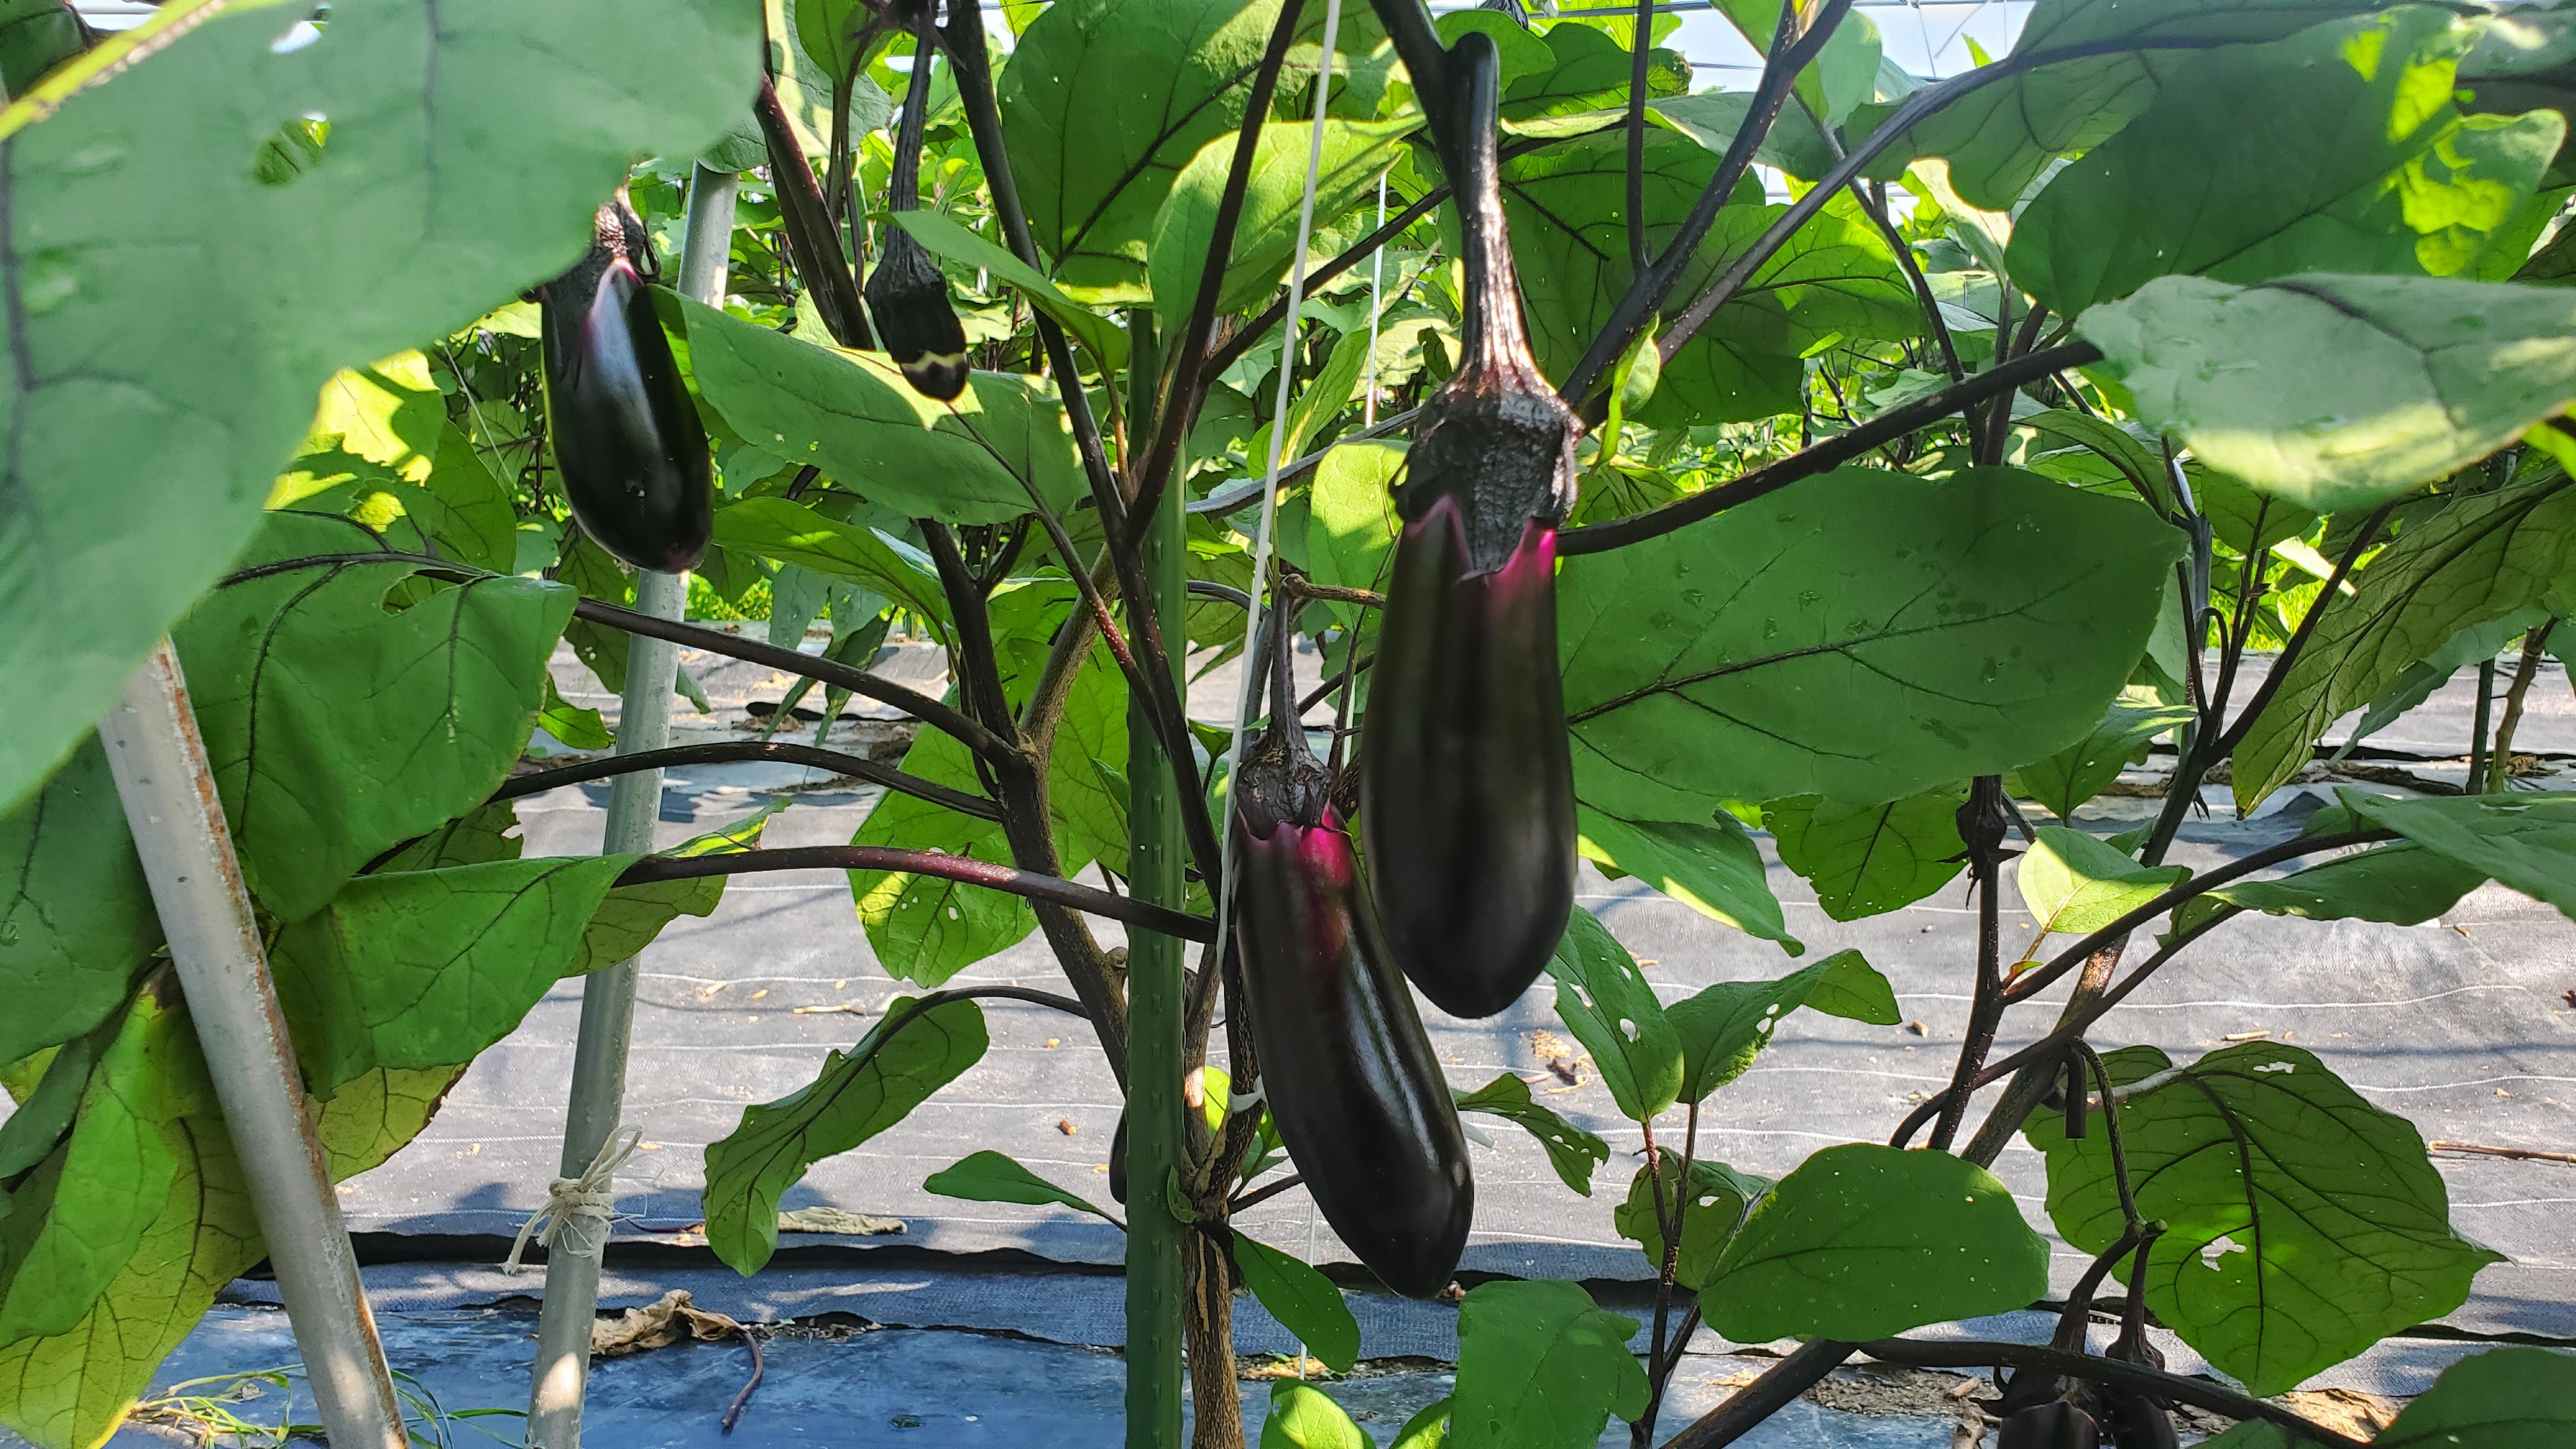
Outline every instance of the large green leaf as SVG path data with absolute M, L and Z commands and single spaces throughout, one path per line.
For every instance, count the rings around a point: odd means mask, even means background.
M 1819 1150 L 1776 1185 L 1721 1256 L 1700 1296 L 1710 1327 L 1734 1342 L 1757 1343 L 1795 1335 L 1865 1342 L 1931 1323 L 2023 1308 L 2047 1291 L 2047 1245 L 2024 1221 L 2007 1188 L 1984 1169 L 1947 1153 L 1855 1143 Z
M 1632 1120 L 1647 1121 L 1677 1100 L 1684 1073 L 1681 1044 L 1655 993 L 1627 951 L 1590 912 L 1577 905 L 1547 968 L 1557 983 L 1556 1012 L 1591 1055 L 1621 1113 Z
M 1870 173 L 1893 180 L 1915 156 L 1947 157 L 1950 182 L 1962 197 L 1989 211 L 2007 211 L 2056 156 L 2087 151 L 2112 137 L 2151 104 L 2161 88 L 2196 52 L 2219 45 L 2270 41 L 2333 18 L 2382 9 L 2370 0 L 2038 0 L 2013 47 L 2016 58 L 2081 49 L 2088 54 L 1989 82 L 1929 116 L 1882 154 Z M 1854 130 L 1866 130 L 1869 123 L 1856 117 Z
M 951 403 L 932 400 L 912 390 L 886 355 L 822 346 L 683 298 L 693 380 L 733 429 L 764 450 L 797 464 L 809 463 L 864 498 L 905 515 L 961 524 L 1005 522 L 1030 512 L 1030 488 L 1059 511 L 1087 492 L 1068 424 L 1050 383 L 1016 374 L 973 372 L 966 393 Z
M 728 876 L 712 876 L 611 886 L 595 909 L 563 974 L 580 975 L 636 957 L 678 916 L 710 917 L 721 903 Z M 745 821 L 695 838 L 659 855 L 689 857 L 734 853 L 757 848 L 768 818 L 789 803 L 785 798 L 774 798 L 769 805 Z
M 813 1082 L 781 1099 L 749 1107 L 733 1132 L 707 1148 L 703 1202 L 710 1248 L 746 1277 L 765 1264 L 776 1248 L 778 1199 L 816 1161 L 852 1149 L 900 1121 L 910 1110 L 982 1058 L 988 1041 L 982 1012 L 972 1000 L 956 1000 L 915 1012 L 912 997 L 898 997 L 850 1053 L 831 1052 Z
M 166 1354 L 193 1330 L 219 1290 L 266 1255 L 241 1169 L 234 1156 L 190 1021 L 166 977 L 143 990 L 108 1057 L 88 1078 L 85 1115 L 148 1125 L 122 1161 L 89 1164 L 84 1197 L 102 1190 L 136 1196 L 146 1221 L 139 1233 L 123 1236 L 111 1273 L 48 1306 L 47 1318 L 68 1320 L 66 1329 L 0 1346 L 0 1420 L 46 1449 L 92 1449 L 110 1434 Z M 422 1130 L 460 1066 L 420 1072 L 378 1072 L 349 1083 L 313 1109 L 316 1133 L 335 1181 L 376 1165 Z M 38 1211 L 83 1212 L 77 1237 L 100 1248 L 103 1205 L 61 1196 L 41 1204 L 21 1194 L 5 1229 L 42 1240 L 57 1228 Z M 37 1173 L 60 1176 L 71 1145 Z M 47 1293 L 70 1293 L 70 1285 L 56 1276 Z
M 373 856 L 475 807 L 501 782 L 528 738 L 542 694 L 546 661 L 575 604 L 573 590 L 545 581 L 501 576 L 439 590 L 390 615 L 381 601 L 412 572 L 402 565 L 344 564 L 266 577 L 211 593 L 173 632 L 246 879 L 262 904 L 284 921 L 310 915 Z M 279 513 L 259 540 L 254 559 L 351 551 L 364 536 L 343 521 Z
M 1754 96 L 1748 91 L 1706 91 L 1649 101 L 1649 115 L 1722 157 L 1742 124 Z M 1796 178 L 1812 182 L 1827 174 L 1838 159 L 1807 112 L 1796 106 L 1784 108 L 1754 155 L 1757 163 L 1773 166 Z
M 2576 398 L 2576 298 L 2564 289 L 2431 278 L 2307 275 L 2242 287 L 2203 278 L 2159 277 L 2125 300 L 2092 308 L 2078 319 L 2078 332 L 2105 352 L 2109 368 L 2133 393 L 2139 418 L 2187 443 L 2204 463 L 2316 513 L 2372 506 L 2441 478 L 2496 450 Z
M 2464 1302 L 2475 1272 L 2501 1257 L 2452 1232 L 2445 1188 L 2412 1124 L 2365 1101 L 2306 1050 L 2260 1042 L 2216 1051 L 2120 1104 L 2121 1133 L 2140 1214 L 2168 1224 L 2151 1251 L 2143 1287 L 2150 1310 L 2214 1365 L 2262 1395 L 2277 1394 L 2406 1326 L 2438 1317 Z M 2047 1155 L 2050 1216 L 2069 1243 L 2088 1254 L 2105 1251 L 2124 1228 L 2105 1132 L 2069 1141 L 2056 1114 L 2041 1113 L 2024 1127 L 2032 1144 Z M 2168 1065 L 2154 1048 L 2131 1048 L 2123 1075 Z
M 0 1016 L 0 1061 L 15 1061 L 41 1048 L 70 1040 L 102 1024 L 129 996 L 133 981 L 163 937 L 102 748 L 93 734 L 37 794 L 0 822 L 0 994 L 11 1004 Z
M 2411 926 L 2438 918 L 2487 878 L 2486 873 L 2408 841 L 2336 858 L 2277 879 L 2235 882 L 2208 893 L 2211 897 L 2251 910 L 2318 920 L 2358 919 Z
M 1847 11 L 1815 59 L 1801 72 L 1793 86 L 1798 105 L 1786 109 L 1802 112 L 1828 126 L 1839 126 L 1855 106 L 1875 100 L 1883 51 L 1876 27 L 1864 14 Z M 1780 0 L 1720 0 L 1717 5 L 1756 52 L 1767 56 L 1777 32 L 1781 9 Z
M 1846 200 L 1837 200 L 1799 230 L 1679 353 L 1667 359 L 1643 420 L 1660 425 L 1750 419 L 1797 410 L 1804 348 L 1834 331 L 1854 339 L 1910 337 L 1920 324 L 1919 307 L 1883 238 Z M 1576 137 L 1504 163 L 1503 187 L 1534 352 L 1547 375 L 1560 378 L 1591 342 L 1631 282 L 1626 214 L 1626 141 L 1620 134 Z M 1666 246 L 1716 171 L 1720 157 L 1687 137 L 1658 130 L 1646 137 L 1645 207 L 1650 248 Z M 1759 182 L 1748 177 L 1679 278 L 1677 295 L 1693 295 L 1786 209 L 1764 204 Z
M 1645 1373 L 1626 1348 L 1637 1321 L 1600 1309 L 1580 1284 L 1562 1281 L 1496 1281 L 1471 1289 L 1458 1311 L 1459 1363 L 1445 1449 L 1587 1449 L 1598 1439 L 1609 1414 L 1631 1419 L 1642 1412 L 1648 1393 Z
M 1312 122 L 1273 122 L 1263 128 L 1244 195 L 1238 228 L 1217 305 L 1218 316 L 1244 311 L 1265 300 L 1290 272 L 1313 132 Z M 1167 329 L 1177 330 L 1196 301 L 1220 202 L 1237 148 L 1231 134 L 1209 140 L 1179 173 L 1155 220 L 1149 254 L 1149 271 L 1156 310 Z M 1327 119 L 1315 184 L 1314 224 L 1325 229 L 1372 191 L 1379 177 L 1401 156 L 1403 141 L 1417 129 L 1416 121 L 1356 122 Z
M 0 480 L 0 673 L 45 685 L 16 695 L 0 716 L 0 808 L 13 807 L 73 746 L 158 636 L 231 564 L 256 529 L 273 480 L 313 419 L 317 392 L 335 372 L 451 331 L 573 262 L 588 243 L 594 209 L 642 154 L 690 155 L 723 133 L 755 81 L 757 13 L 720 0 L 573 0 L 534 7 L 509 0 L 443 0 L 436 6 L 366 0 L 334 8 L 330 25 L 308 45 L 274 46 L 294 16 L 256 5 L 214 14 L 7 139 L 5 176 L 11 269 L 0 426 L 14 442 Z M 264 139 L 309 115 L 331 121 L 323 162 L 277 185 L 261 182 L 252 163 Z
M 1721 1253 L 1743 1224 L 1747 1211 L 1773 1185 L 1766 1179 L 1739 1173 L 1717 1162 L 1693 1161 L 1690 1166 L 1689 1189 L 1683 1198 L 1680 1241 L 1675 1270 L 1675 1284 L 1694 1292 L 1706 1286 Z M 1667 1246 L 1656 1202 L 1658 1191 L 1654 1174 L 1645 1166 L 1637 1168 L 1627 1197 L 1613 1212 L 1614 1228 L 1620 1235 L 1638 1243 L 1651 1271 L 1660 1274 Z M 1679 1160 L 1667 1154 L 1664 1172 L 1668 1181 L 1661 1191 L 1667 1213 L 1674 1197 L 1668 1177 L 1679 1170 Z
M 1056 260 L 1056 280 L 1078 299 L 1099 302 L 1143 299 L 1147 245 L 1159 208 L 1183 169 L 1208 141 L 1236 130 L 1247 106 L 1248 90 L 1280 8 L 1274 0 L 1058 0 L 1028 26 L 998 84 L 999 99 L 1012 167 L 1039 246 Z M 1338 45 L 1342 62 L 1384 43 L 1366 14 L 1345 10 Z M 1280 89 L 1290 94 L 1313 73 L 1317 57 L 1312 40 L 1292 49 Z M 1303 38 L 1319 35 L 1323 12 L 1308 6 L 1298 20 Z
M 2187 706 L 2142 706 L 2114 704 L 2101 724 L 2074 745 L 2016 769 L 2015 793 L 2034 798 L 2064 821 L 2071 819 L 2076 809 L 2106 789 L 2126 766 L 2139 758 L 2154 739 L 2192 721 L 2196 714 Z
M 2470 872 L 2489 877 L 2576 916 L 2576 794 L 2563 793 L 2404 801 L 2347 790 L 2341 793 L 2346 806 L 2365 823 L 2392 830 Z
M 1933 893 L 1964 869 L 1964 847 L 1956 826 L 1956 814 L 1966 795 L 1962 789 L 1947 786 L 1885 802 L 1859 805 L 1808 794 L 1772 801 L 1764 807 L 1764 824 L 1773 834 L 1782 862 L 1810 882 L 1826 915 L 1838 921 L 1855 920 L 1893 910 Z
M 2518 118 L 2464 115 L 2447 99 L 2466 28 L 2437 8 L 2407 7 L 2317 26 L 2271 45 L 2229 48 L 2180 67 L 2144 115 L 2051 180 L 2018 218 L 2007 257 L 2013 281 L 2063 316 L 2125 296 L 2156 276 L 2193 273 L 2244 283 L 2304 272 L 2472 273 L 2536 188 L 2563 136 L 2564 122 L 2549 111 Z
M 1630 821 L 1584 806 L 1579 809 L 1580 852 L 1614 876 L 1635 876 L 1700 913 L 1765 940 L 1777 941 L 1792 955 L 1804 954 L 1804 944 L 1788 934 L 1778 901 L 1769 888 L 1764 863 L 1748 832 L 1732 815 L 1717 811 L 1708 822 Z
M 2456 1362 L 2370 1442 L 2379 1449 L 2551 1449 L 2576 1440 L 2576 1360 L 2561 1352 L 2529 1347 L 2502 1347 L 2475 1354 Z
M 1302 1260 L 1237 1232 L 1231 1239 L 1232 1256 L 1244 1284 L 1280 1324 L 1296 1335 L 1307 1351 L 1335 1373 L 1347 1373 L 1358 1358 L 1362 1334 L 1339 1289 L 1317 1269 Z
M 1023 291 L 1032 304 L 1063 325 L 1102 362 L 1111 366 L 1123 364 L 1127 355 L 1125 336 L 1112 321 L 1070 299 L 1044 274 L 998 244 L 970 231 L 942 212 L 915 210 L 895 213 L 891 219 L 938 257 L 980 270 Z
M 1891 986 L 1856 949 L 1845 949 L 1775 981 L 1720 982 L 1666 1008 L 1666 1017 L 1682 1042 L 1684 1069 L 1682 1099 L 1697 1102 L 1744 1074 L 1769 1041 L 1780 1020 L 1804 1005 L 1832 1015 L 1879 1025 L 1894 1025 L 1903 1019 Z
M 1539 1140 L 1559 1178 L 1580 1195 L 1591 1196 L 1593 1170 L 1609 1161 L 1610 1149 L 1601 1137 L 1572 1123 L 1553 1110 L 1535 1103 L 1526 1081 L 1508 1071 L 1472 1093 L 1452 1093 L 1459 1112 L 1479 1112 L 1497 1116 L 1521 1126 Z
M 2562 475 L 2492 493 L 2458 498 L 2433 517 L 2415 522 L 2358 577 L 2354 594 L 2329 597 L 2311 638 L 2239 745 L 2233 760 L 2234 795 L 2240 814 L 2248 813 L 2309 761 L 2314 743 L 2335 720 L 2375 699 L 2414 663 L 2441 648 L 2464 628 L 2511 614 L 2546 597 L 2566 574 L 2576 542 L 2576 491 Z
M 293 506 L 314 512 L 335 505 L 368 523 L 401 549 L 442 554 L 478 568 L 515 573 L 516 520 L 510 495 L 493 476 L 464 434 L 448 419 L 445 402 L 420 352 L 409 351 L 337 374 L 324 386 L 311 433 L 270 497 L 271 507 Z
M 1975 774 L 1998 771 L 2069 744 L 2092 727 L 2128 677 L 2146 641 L 2182 538 L 2142 510 L 2007 469 L 1975 468 L 1938 483 L 1877 469 L 1851 468 L 1820 476 L 1675 534 L 1570 562 L 1560 581 L 1560 639 L 1579 793 L 1593 806 L 1632 819 L 1706 819 L 1721 801 L 1814 793 L 1841 799 L 1888 799 Z
M 274 945 L 272 962 L 308 1087 L 326 1096 L 339 1085 L 378 1068 L 419 1068 L 467 1060 L 512 1030 L 571 964 L 610 884 L 636 857 L 541 858 L 359 877 L 343 888 L 324 909 L 285 928 Z

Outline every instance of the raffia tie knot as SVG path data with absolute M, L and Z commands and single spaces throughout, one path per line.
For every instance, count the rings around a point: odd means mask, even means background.
M 637 1149 L 641 1139 L 641 1128 L 623 1124 L 602 1146 L 579 1178 L 555 1178 L 550 1185 L 546 1205 L 523 1223 L 503 1267 L 512 1274 L 522 1270 L 522 1255 L 531 1238 L 548 1250 L 596 1260 L 602 1256 L 613 1218 L 614 1174 Z

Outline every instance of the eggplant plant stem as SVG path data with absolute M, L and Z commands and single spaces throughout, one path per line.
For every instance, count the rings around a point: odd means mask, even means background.
M 2556 620 L 2551 618 L 2526 633 L 2524 645 L 2504 701 L 2503 713 L 2495 732 L 2485 793 L 2500 793 L 2507 788 L 2511 770 L 2511 746 L 2524 710 L 2526 697 Z
M 230 1137 L 237 1153 L 324 1428 L 332 1442 L 360 1449 L 401 1449 L 406 1443 L 400 1404 L 360 1283 L 358 1270 L 319 1145 L 255 917 L 174 648 L 164 638 L 133 676 L 100 727 L 101 739 Z
M 1185 974 L 1180 938 L 1138 929 L 1129 938 L 1128 1179 L 1131 1185 L 1126 1267 L 1127 1449 L 1178 1449 L 1182 1442 L 1182 1391 L 1185 1364 L 1186 1226 L 1165 1209 L 1165 1187 L 1183 1162 Z M 1185 847 L 1175 774 L 1159 744 L 1151 700 L 1136 694 L 1130 701 L 1128 778 L 1131 783 L 1129 887 L 1138 902 L 1177 910 L 1185 906 Z M 1139 541 L 1138 569 L 1147 589 L 1128 598 L 1130 634 L 1141 634 L 1138 615 L 1159 614 L 1163 637 L 1179 638 L 1186 598 L 1186 545 L 1179 489 L 1165 490 Z
M 620 1127 L 638 967 L 632 958 L 584 977 L 565 1133 L 558 1168 L 560 1179 L 580 1179 Z M 578 1449 L 601 1258 L 575 1251 L 554 1251 L 548 1255 L 526 1438 L 532 1449 Z M 678 648 L 668 641 L 638 635 L 630 640 L 626 683 L 616 730 L 620 754 L 654 752 L 666 746 Z M 660 804 L 662 772 L 655 768 L 617 776 L 612 784 L 602 853 L 650 852 Z M 687 576 L 647 571 L 638 578 L 637 613 L 676 621 L 685 610 Z
M 2497 669 L 2493 657 L 2479 663 L 2473 721 L 2473 735 L 2467 779 L 2467 794 L 2481 793 L 2486 781 L 2489 752 L 2489 733 Z

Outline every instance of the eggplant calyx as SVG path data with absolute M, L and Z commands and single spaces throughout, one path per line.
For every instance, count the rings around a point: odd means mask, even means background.
M 1423 517 L 1442 496 L 1459 499 L 1467 545 L 1467 577 L 1498 570 L 1519 544 L 1526 520 L 1536 518 L 1553 528 L 1571 507 L 1575 496 L 1575 440 L 1582 430 L 1580 420 L 1549 385 L 1531 353 L 1499 190 L 1497 99 L 1500 56 L 1489 36 L 1470 31 L 1450 50 L 1451 72 L 1461 92 L 1454 100 L 1463 126 L 1454 188 L 1460 210 L 1466 278 L 1465 321 L 1460 369 L 1425 403 L 1396 503 L 1408 522 Z
M 643 221 L 627 205 L 622 191 L 599 207 L 594 216 L 592 247 L 569 270 L 534 289 L 536 298 L 546 304 L 567 309 L 567 315 L 578 315 L 592 307 L 604 275 L 615 265 L 623 263 L 643 282 L 654 281 L 658 268 Z

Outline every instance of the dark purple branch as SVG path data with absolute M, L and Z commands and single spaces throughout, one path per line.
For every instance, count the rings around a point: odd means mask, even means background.
M 1214 938 L 1213 920 L 1137 901 L 1132 898 L 1047 875 L 942 852 L 851 845 L 783 848 L 686 857 L 656 856 L 639 861 L 620 876 L 616 884 L 625 885 L 736 874 L 815 869 L 902 872 L 982 886 L 1035 901 L 1045 902 L 1200 943 Z
M 644 770 L 683 765 L 768 761 L 809 766 L 868 781 L 979 819 L 999 820 L 1000 808 L 993 800 L 927 781 L 866 757 L 810 746 L 771 740 L 701 744 L 604 757 L 545 769 L 510 779 L 490 798 L 495 802 L 521 798 L 557 788 Z

